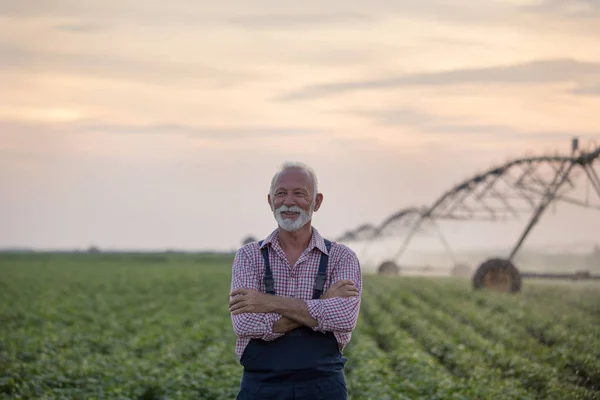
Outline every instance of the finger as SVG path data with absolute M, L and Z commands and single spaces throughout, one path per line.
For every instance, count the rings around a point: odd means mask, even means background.
M 354 283 L 354 282 L 350 280 L 340 280 L 335 283 L 335 285 L 339 286 L 350 285 L 348 284 L 353 285 Z
M 246 294 L 248 293 L 248 289 L 244 288 L 238 288 L 234 290 L 230 293 L 230 296 L 233 296 L 241 294 Z
M 358 292 L 358 289 L 354 286 L 350 285 L 346 285 L 336 291 L 336 293 L 357 292 Z
M 246 303 L 242 302 L 235 304 L 229 307 L 229 311 L 231 312 L 237 310 L 242 309 L 248 306 Z
M 241 296 L 239 296 L 230 300 L 229 305 L 231 306 L 238 303 L 246 300 L 246 298 Z
M 346 280 L 343 280 L 336 282 L 331 286 L 329 290 L 338 290 L 342 288 L 347 285 L 351 284 L 351 281 Z
M 238 315 L 240 314 L 252 312 L 250 306 L 246 306 L 244 307 L 238 308 L 232 311 L 231 314 L 234 315 Z
M 342 286 L 347 283 L 346 281 L 342 280 L 335 282 L 332 286 L 332 288 L 338 288 Z
M 235 299 L 230 302 L 230 307 L 241 305 L 248 305 L 249 303 L 248 299 L 244 297 L 240 297 Z

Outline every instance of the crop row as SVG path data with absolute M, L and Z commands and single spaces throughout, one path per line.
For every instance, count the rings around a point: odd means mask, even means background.
M 553 304 L 560 308 L 560 300 L 541 302 L 527 305 L 517 296 L 485 292 L 476 292 L 449 285 L 445 287 L 439 283 L 430 283 L 429 286 L 442 290 L 444 294 L 454 299 L 462 298 L 472 302 L 482 309 L 490 309 L 495 313 L 505 315 L 511 323 L 522 326 L 534 337 L 542 343 L 549 346 L 554 346 L 562 351 L 573 354 L 585 354 L 589 358 L 589 362 L 594 363 L 594 360 L 600 360 L 600 324 L 595 323 L 589 318 L 581 317 L 578 323 L 571 325 L 563 323 L 558 313 L 552 314 Z
M 427 316 L 405 304 L 402 300 L 407 296 L 402 293 L 395 292 L 382 282 L 378 283 L 379 290 L 376 296 L 380 313 L 389 317 L 395 328 L 405 330 L 431 355 L 453 375 L 467 384 L 467 387 L 479 387 L 488 391 L 487 398 L 515 398 L 530 399 L 534 398 L 520 380 L 513 377 L 507 377 L 497 368 L 491 368 L 486 362 L 486 353 L 478 351 L 474 351 L 466 346 L 461 336 L 456 336 L 448 333 L 439 325 L 428 320 Z
M 571 351 L 566 351 L 560 346 L 548 346 L 543 344 L 531 335 L 524 326 L 511 320 L 508 315 L 496 312 L 492 309 L 479 307 L 474 302 L 461 298 L 455 298 L 451 301 L 444 301 L 444 297 L 439 295 L 442 289 L 431 285 L 407 285 L 403 289 L 408 290 L 431 307 L 441 310 L 465 324 L 472 326 L 474 330 L 483 336 L 501 344 L 512 351 L 516 352 L 526 358 L 539 363 L 551 365 L 559 370 L 561 374 L 561 379 L 592 390 L 600 390 L 600 365 L 594 355 Z
M 241 368 L 233 352 L 235 341 L 227 311 L 228 274 L 206 268 L 202 271 L 176 267 L 169 271 L 132 266 L 99 270 L 82 266 L 71 270 L 66 266 L 59 276 L 51 276 L 47 270 L 37 270 L 39 275 L 9 269 L 10 285 L 19 289 L 0 295 L 0 372 L 0 398 L 68 398 L 72 399 L 129 398 L 198 398 L 233 399 L 238 388 Z M 34 282 L 32 290 L 28 282 Z
M 457 398 L 453 396 L 464 390 L 464 386 L 439 364 L 436 359 L 422 349 L 418 342 L 411 337 L 407 332 L 397 328 L 388 314 L 382 313 L 376 301 L 375 294 L 370 292 L 367 285 L 367 290 L 363 302 L 362 308 L 367 332 L 370 336 L 371 346 L 378 348 L 381 353 L 387 356 L 389 371 L 387 375 L 391 374 L 396 378 L 388 385 L 398 393 L 412 399 L 417 398 L 440 399 Z
M 353 333 L 352 340 L 344 352 L 348 360 L 345 370 L 347 381 L 347 387 L 351 397 L 354 400 L 360 400 L 379 399 L 383 400 L 400 399 L 404 399 L 398 394 L 395 382 L 397 379 L 392 369 L 389 357 L 377 344 L 374 340 L 366 331 L 364 318 L 361 314 L 357 328 Z
M 392 284 L 383 282 L 379 284 L 382 289 L 381 303 L 389 311 L 399 310 L 405 319 L 406 328 L 411 330 L 416 335 L 422 336 L 424 331 L 416 328 L 415 319 L 420 318 L 445 334 L 445 346 L 438 356 L 444 364 L 461 373 L 471 374 L 461 368 L 465 365 L 458 361 L 462 358 L 468 359 L 465 354 L 473 358 L 472 363 L 477 363 L 483 367 L 482 378 L 504 380 L 533 394 L 538 398 L 590 398 L 594 393 L 561 380 L 561 374 L 552 366 L 531 361 L 520 354 L 509 350 L 500 342 L 489 340 L 478 333 L 469 325 L 463 323 L 452 316 L 427 304 L 409 292 L 400 290 Z M 467 350 L 456 354 L 456 349 Z M 391 290 L 396 290 L 395 294 L 389 295 Z
M 575 312 L 595 321 L 600 322 L 600 293 L 597 282 L 560 283 L 536 282 L 536 284 L 529 284 L 523 287 L 522 296 L 525 302 L 529 301 L 537 306 L 548 307 L 556 306 L 564 310 L 564 315 L 571 315 Z

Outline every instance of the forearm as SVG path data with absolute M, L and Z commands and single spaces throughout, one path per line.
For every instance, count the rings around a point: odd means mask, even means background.
M 313 327 L 317 326 L 318 321 L 310 315 L 307 304 L 302 300 L 284 297 L 274 296 L 272 310 L 270 311 L 277 313 L 302 325 Z
M 232 319 L 234 331 L 237 336 L 254 339 L 271 340 L 275 339 L 281 336 L 282 334 L 273 330 L 275 324 L 280 318 L 279 314 L 269 313 L 246 313 L 248 314 L 233 315 Z
M 313 329 L 325 332 L 326 331 L 350 332 L 354 330 L 357 322 L 360 305 L 360 296 L 349 298 L 333 298 L 321 300 L 309 300 L 306 302 L 309 313 L 319 323 Z
M 273 340 L 283 335 L 272 331 L 276 321 L 280 319 L 280 315 L 273 313 L 267 313 L 249 312 L 244 314 L 231 313 L 231 317 L 234 331 L 237 336 L 246 338 L 268 340 Z M 255 290 L 260 289 L 260 275 L 256 273 L 256 269 L 253 267 L 257 262 L 252 256 L 248 254 L 248 249 L 245 246 L 236 253 L 232 269 L 232 276 L 230 299 L 230 307 L 232 300 L 237 296 L 231 295 L 235 291 L 244 288 Z
M 306 300 L 306 304 L 310 315 L 319 323 L 312 329 L 322 332 L 343 332 L 347 333 L 351 332 L 356 328 L 359 312 L 362 294 L 362 276 L 358 259 L 351 250 L 347 250 L 346 256 L 341 259 L 335 266 L 331 282 L 332 285 L 345 280 L 350 281 L 358 291 L 355 295 L 349 296 L 328 296 L 326 298 Z

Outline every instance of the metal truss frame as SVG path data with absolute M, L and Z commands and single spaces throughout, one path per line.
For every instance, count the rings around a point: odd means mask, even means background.
M 484 220 L 493 221 L 517 217 L 524 213 L 533 213 L 528 223 L 508 256 L 509 262 L 513 259 L 529 234 L 550 204 L 557 201 L 600 210 L 600 206 L 589 202 L 589 188 L 587 201 L 580 200 L 569 195 L 576 187 L 573 179 L 576 171 L 582 173 L 600 201 L 600 178 L 594 167 L 600 165 L 600 147 L 587 151 L 578 151 L 578 140 L 574 138 L 571 156 L 560 155 L 531 157 L 516 159 L 473 176 L 461 182 L 442 194 L 428 207 L 421 208 L 413 207 L 405 208 L 391 215 L 378 226 L 365 224 L 353 231 L 347 232 L 337 240 L 372 240 L 385 235 L 389 228 L 395 225 L 408 230 L 400 247 L 392 259 L 397 260 L 404 254 L 415 234 L 423 229 L 423 223 L 428 220 L 434 226 L 446 250 L 455 262 L 455 258 L 449 245 L 435 221 L 440 220 Z M 550 171 L 550 176 L 545 176 L 540 170 Z

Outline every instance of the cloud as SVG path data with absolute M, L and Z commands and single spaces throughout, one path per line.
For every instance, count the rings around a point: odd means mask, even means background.
M 344 25 L 358 23 L 371 23 L 378 19 L 369 15 L 358 13 L 308 13 L 288 14 L 266 13 L 262 14 L 246 15 L 230 19 L 229 22 L 246 28 L 255 29 L 284 29 L 313 28 L 319 26 L 327 26 L 343 24 Z
M 480 137 L 487 136 L 493 136 L 511 141 L 518 140 L 524 140 L 531 141 L 532 139 L 539 140 L 553 140 L 569 138 L 576 136 L 584 138 L 592 138 L 599 137 L 600 131 L 595 133 L 585 132 L 561 131 L 529 131 L 521 130 L 511 126 L 495 124 L 435 124 L 430 126 L 426 126 L 422 128 L 424 132 L 436 134 L 446 134 L 459 137 L 476 136 Z
M 355 137 L 351 138 L 339 137 L 331 138 L 328 142 L 329 146 L 336 149 L 345 152 L 373 152 L 375 148 L 379 151 L 381 150 L 381 141 L 376 137 Z
M 582 85 L 576 88 L 571 91 L 572 94 L 581 95 L 583 95 L 600 96 L 600 83 L 598 84 Z
M 504 143 L 513 142 L 523 142 L 532 143 L 551 142 L 549 143 L 562 142 L 567 143 L 574 137 L 579 137 L 583 142 L 592 141 L 596 141 L 600 139 L 600 130 L 595 132 L 573 131 L 555 131 L 539 130 L 529 131 L 506 125 L 492 124 L 475 124 L 457 123 L 455 124 L 434 124 L 420 127 L 420 132 L 429 135 L 442 136 L 454 139 L 457 143 L 475 141 L 500 141 Z
M 281 96 L 277 100 L 284 101 L 305 100 L 363 90 L 381 90 L 413 86 L 438 86 L 472 84 L 496 84 L 500 83 L 511 84 L 570 83 L 589 78 L 600 77 L 600 62 L 584 62 L 565 58 L 533 61 L 526 63 L 480 68 L 469 68 L 427 73 L 410 74 L 390 77 L 383 79 L 341 82 L 308 86 L 296 91 Z
M 398 49 L 380 45 L 374 45 L 362 48 L 343 47 L 340 45 L 339 47 L 331 46 L 322 46 L 317 48 L 301 49 L 287 49 L 277 54 L 283 62 L 295 65 L 304 65 L 325 67 L 346 68 L 350 66 L 365 65 L 381 63 L 391 54 Z
M 470 40 L 457 38 L 445 37 L 430 37 L 425 39 L 431 43 L 438 44 L 443 44 L 455 46 L 466 47 L 470 47 L 480 49 L 488 49 L 493 48 L 502 49 L 527 50 L 527 48 L 522 46 L 512 45 L 514 44 L 509 45 L 505 43 L 494 43 L 489 41 Z
M 182 25 L 202 27 L 212 19 L 207 18 L 206 7 L 196 1 L 183 0 L 173 4 L 167 4 L 158 0 L 132 1 L 107 0 L 100 2 L 84 2 L 77 0 L 48 0 L 44 1 L 32 0 L 0 0 L 0 15 L 19 18 L 27 18 L 61 20 L 72 20 L 101 21 L 107 24 L 119 24 L 123 23 L 155 26 L 160 25 Z
M 482 134 L 487 135 L 509 135 L 516 136 L 523 135 L 523 132 L 507 125 L 489 124 L 470 124 L 459 123 L 455 124 L 435 124 L 422 127 L 423 131 L 431 133 L 452 134 L 470 135 L 474 134 L 478 135 Z
M 564 18 L 587 19 L 592 19 L 600 17 L 600 2 L 596 0 L 546 0 L 537 4 L 525 6 L 521 9 L 527 12 L 536 13 L 552 14 Z
M 0 120 L 0 132 L 12 133 L 35 134 L 42 131 L 57 134 L 76 134 L 80 135 L 94 133 L 129 135 L 178 135 L 190 138 L 197 138 L 227 140 L 246 138 L 250 137 L 255 139 L 287 136 L 313 136 L 327 133 L 326 130 L 315 128 L 307 128 L 283 126 L 260 125 L 252 126 L 218 126 L 220 127 L 186 125 L 182 124 L 110 124 L 92 121 L 86 121 L 44 124 L 39 124 L 4 120 Z
M 0 105 L 0 123 L 3 119 L 12 120 L 18 120 L 46 122 L 46 123 L 55 122 L 60 122 L 75 121 L 84 118 L 84 114 L 80 111 L 74 108 L 48 107 L 8 107 Z
M 96 76 L 118 80 L 149 82 L 155 84 L 167 84 L 175 82 L 182 82 L 201 81 L 219 86 L 233 85 L 251 81 L 267 79 L 267 75 L 246 69 L 242 70 L 229 69 L 211 66 L 200 60 L 187 59 L 171 60 L 162 58 L 145 59 L 134 54 L 130 57 L 117 56 L 109 54 L 92 54 L 55 52 L 43 50 L 34 50 L 4 43 L 0 43 L 0 69 L 13 69 L 20 72 L 27 72 L 36 71 L 80 75 Z
M 107 30 L 107 28 L 103 26 L 91 23 L 73 23 L 71 24 L 59 24 L 54 27 L 56 30 L 77 33 L 87 33 L 98 32 Z
M 451 116 L 444 116 L 411 108 L 394 108 L 396 109 L 378 110 L 352 110 L 347 112 L 347 114 L 362 116 L 372 121 L 378 125 L 386 127 L 409 127 L 418 129 L 421 133 L 444 134 L 451 133 L 468 134 L 485 132 L 490 134 L 517 133 L 515 129 L 505 126 L 490 124 L 467 124 L 469 117 L 461 115 Z
M 348 114 L 363 116 L 382 126 L 389 127 L 408 127 L 413 128 L 421 134 L 431 136 L 436 136 L 440 138 L 455 138 L 457 142 L 463 141 L 500 139 L 505 142 L 526 141 L 547 141 L 568 140 L 574 136 L 578 136 L 584 140 L 593 139 L 600 139 L 600 131 L 595 132 L 583 131 L 555 131 L 537 130 L 529 131 L 517 128 L 513 126 L 497 124 L 473 123 L 468 122 L 471 118 L 459 115 L 453 116 L 444 116 L 415 109 L 407 108 L 397 108 L 399 109 L 379 110 L 375 111 L 355 110 L 349 111 Z
M 354 110 L 348 113 L 350 114 L 362 116 L 372 120 L 379 125 L 388 126 L 405 126 L 420 127 L 429 125 L 433 123 L 446 122 L 459 119 L 460 118 L 452 118 L 435 115 L 410 108 L 396 108 L 398 109 L 378 110 L 374 111 Z
M 112 133 L 125 134 L 150 134 L 167 135 L 174 134 L 183 135 L 192 138 L 233 139 L 246 138 L 244 137 L 262 138 L 278 136 L 309 136 L 323 133 L 324 131 L 320 129 L 310 128 L 297 128 L 282 126 L 272 126 L 264 125 L 260 126 L 218 127 L 198 126 L 174 124 L 132 125 L 94 124 L 72 125 L 77 131 L 87 132 Z
M 319 0 L 308 0 L 293 5 L 277 0 L 263 0 L 250 2 L 246 0 L 215 1 L 181 0 L 174 4 L 156 0 L 122 2 L 117 0 L 106 0 L 102 2 L 83 2 L 75 0 L 48 0 L 44 2 L 33 0 L 0 0 L 0 13 L 11 16 L 28 17 L 93 18 L 108 22 L 123 21 L 136 24 L 169 25 L 186 25 L 202 27 L 209 23 L 219 21 L 227 21 L 254 28 L 261 28 L 289 26 L 301 27 L 328 24 L 368 23 L 374 19 L 370 15 L 411 17 L 483 24 L 493 20 L 501 22 L 506 18 L 508 12 L 515 12 L 515 7 L 511 4 L 482 2 L 471 0 L 458 0 L 451 2 L 444 0 L 432 0 L 425 2 L 418 0 L 399 1 L 395 0 L 332 0 L 325 3 Z

